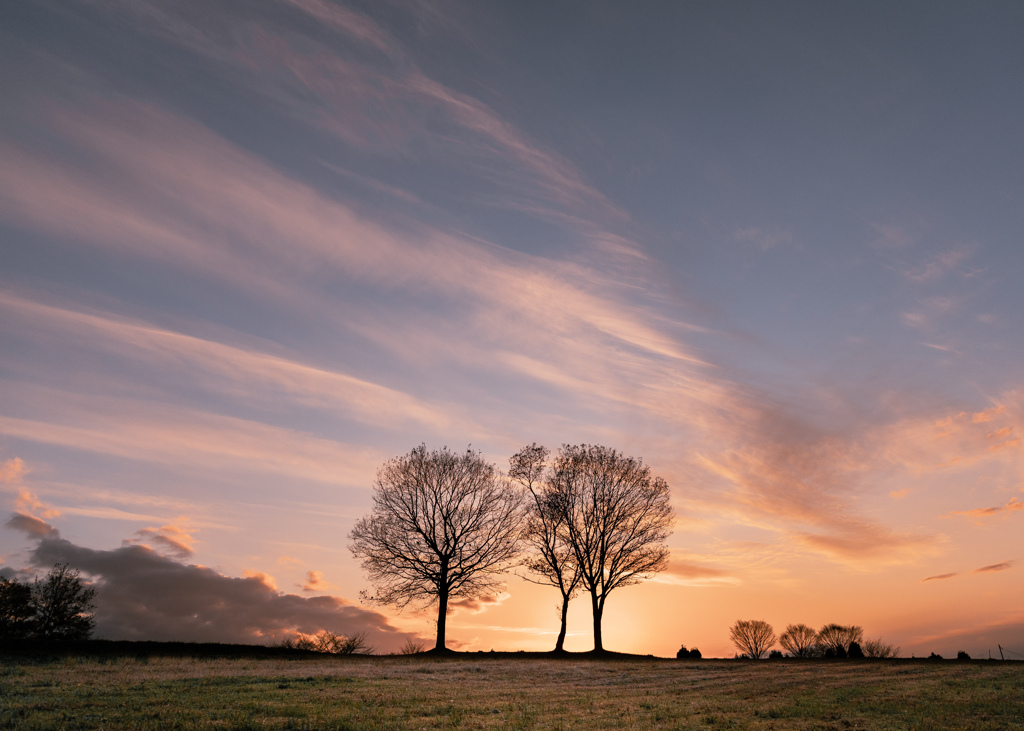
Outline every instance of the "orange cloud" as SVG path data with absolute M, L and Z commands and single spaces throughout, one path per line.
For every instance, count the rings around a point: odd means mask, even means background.
M 853 521 L 849 525 L 829 533 L 815 534 L 804 532 L 794 532 L 794 537 L 806 546 L 839 560 L 860 564 L 866 562 L 877 565 L 888 565 L 912 562 L 926 555 L 935 554 L 943 540 L 943 536 L 899 532 L 871 523 Z
M 247 569 L 243 571 L 243 578 L 255 579 L 271 590 L 275 591 L 279 590 L 273 577 L 266 573 Z
M 337 588 L 332 584 L 323 580 L 323 573 L 319 571 L 311 570 L 307 572 L 307 582 L 301 587 L 304 592 L 323 592 Z
M 490 607 L 497 606 L 510 597 L 506 592 L 500 594 L 486 595 L 478 597 L 466 598 L 459 598 L 449 601 L 448 610 L 449 614 L 462 610 L 475 614 L 481 613 Z
M 175 558 L 183 560 L 192 557 L 194 540 L 190 529 L 176 524 L 168 524 L 158 528 L 150 527 L 139 530 L 130 538 L 124 540 L 123 545 L 129 545 L 136 544 L 145 545 Z
M 31 514 L 39 516 L 46 519 L 56 518 L 61 516 L 61 511 L 46 505 L 31 491 L 22 487 L 18 491 L 15 503 L 16 509 L 25 511 Z
M 29 471 L 22 460 L 19 458 L 7 459 L 0 468 L 0 483 L 4 484 L 13 485 L 21 484 L 23 478 Z
M 1001 513 L 1024 510 L 1024 502 L 1015 497 L 1012 497 L 1006 505 L 974 509 L 963 511 L 951 511 L 950 515 L 962 515 L 980 519 Z

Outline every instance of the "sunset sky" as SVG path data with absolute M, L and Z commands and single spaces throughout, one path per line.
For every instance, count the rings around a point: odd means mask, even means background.
M 606 649 L 669 656 L 684 642 L 710 656 L 733 656 L 728 631 L 734 620 L 855 624 L 911 654 L 1024 652 L 1024 93 L 1024 4 L 1017 2 L 506 2 L 274 0 L 38 0 L 0 5 L 0 575 L 25 578 L 66 560 L 98 585 L 97 637 L 275 643 L 294 630 L 366 631 L 379 651 L 434 633 L 430 613 L 361 605 L 358 592 L 371 588 L 348 548 L 348 531 L 369 509 L 377 467 L 417 446 L 478 449 L 501 469 L 524 444 L 601 443 L 642 459 L 671 486 L 676 518 L 670 570 L 643 584 L 613 591 L 604 616 Z M 558 593 L 510 575 L 505 593 L 460 604 L 448 620 L 449 647 L 467 650 L 549 650 L 555 643 Z M 592 648 L 589 602 L 572 604 L 567 650 Z

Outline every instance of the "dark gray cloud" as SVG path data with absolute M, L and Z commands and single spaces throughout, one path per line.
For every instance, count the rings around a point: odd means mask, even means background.
M 383 614 L 353 605 L 343 598 L 331 596 L 304 597 L 277 591 L 257 576 L 242 578 L 226 576 L 207 567 L 185 564 L 144 545 L 127 543 L 113 550 L 97 550 L 76 545 L 60 537 L 57 530 L 37 518 L 16 513 L 6 524 L 39 541 L 30 554 L 31 565 L 42 569 L 63 562 L 90 578 L 96 589 L 96 637 L 108 639 L 273 644 L 297 632 L 311 634 L 324 629 L 343 634 L 366 632 L 369 643 L 382 652 L 395 650 L 415 635 L 397 630 Z
M 28 515 L 20 513 L 14 513 L 7 522 L 6 526 L 25 533 L 31 538 L 36 539 L 55 538 L 59 537 L 58 531 L 41 519 Z
M 938 575 L 930 576 L 921 580 L 924 582 L 935 580 L 941 580 L 948 579 L 959 575 L 955 572 L 951 572 Z

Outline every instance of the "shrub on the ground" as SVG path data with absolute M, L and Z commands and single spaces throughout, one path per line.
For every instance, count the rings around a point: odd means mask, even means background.
M 865 642 L 862 649 L 866 657 L 871 658 L 894 658 L 899 656 L 900 648 L 894 645 L 885 643 L 880 639 L 873 639 Z

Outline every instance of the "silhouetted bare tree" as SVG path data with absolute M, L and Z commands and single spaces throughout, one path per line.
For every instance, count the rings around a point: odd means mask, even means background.
M 567 615 L 569 602 L 579 590 L 581 574 L 566 528 L 565 517 L 560 509 L 557 493 L 548 480 L 546 461 L 550 450 L 535 443 L 522 449 L 510 459 L 509 476 L 525 487 L 532 498 L 527 510 L 524 531 L 525 544 L 533 551 L 524 558 L 522 565 L 533 575 L 540 578 L 522 577 L 534 583 L 555 586 L 560 592 L 560 627 L 554 651 L 562 653 L 567 629 Z
M 815 630 L 804 624 L 790 624 L 779 638 L 779 643 L 794 657 L 803 658 L 815 656 L 817 634 Z
M 445 634 L 449 600 L 458 597 L 474 598 L 503 588 L 498 575 L 507 569 L 519 554 L 523 501 L 522 493 L 501 477 L 496 468 L 471 449 L 460 455 L 445 449 L 429 452 L 423 444 L 404 456 L 392 459 L 380 468 L 376 479 L 372 513 L 357 522 L 350 534 L 350 548 L 377 589 L 376 595 L 363 594 L 367 601 L 404 607 L 414 602 L 438 605 L 436 651 L 445 650 Z
M 552 489 L 552 504 L 561 514 L 568 543 L 572 547 L 583 585 L 591 595 L 593 618 L 595 651 L 603 650 L 601 624 L 606 598 L 615 588 L 637 583 L 650 575 L 666 568 L 669 552 L 663 541 L 669 534 L 673 519 L 668 486 L 664 479 L 652 476 L 649 469 L 641 460 L 625 456 L 613 449 L 594 445 L 564 445 L 553 462 L 549 484 Z
M 846 626 L 833 623 L 824 626 L 817 634 L 816 642 L 827 654 L 830 650 L 833 656 L 846 657 L 850 644 L 854 642 L 861 643 L 863 638 L 863 631 L 861 627 L 852 625 Z
M 68 564 L 56 564 L 44 580 L 36 579 L 32 587 L 32 602 L 35 613 L 33 624 L 33 635 L 41 639 L 56 639 L 67 640 L 87 639 L 96 625 L 92 612 L 94 605 L 95 589 L 84 584 L 78 571 L 69 568 Z
M 761 620 L 738 620 L 730 630 L 730 638 L 739 651 L 753 659 L 761 659 L 776 642 L 776 636 L 770 624 Z

